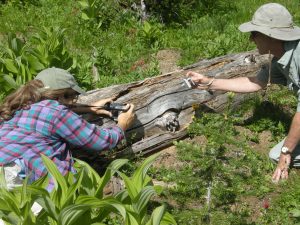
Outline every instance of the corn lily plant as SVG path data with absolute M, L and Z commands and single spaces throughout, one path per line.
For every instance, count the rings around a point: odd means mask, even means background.
M 163 205 L 155 209 L 150 217 L 147 213 L 147 209 L 150 202 L 150 198 L 155 194 L 161 192 L 161 188 L 152 186 L 151 179 L 146 173 L 149 168 L 158 155 L 156 154 L 146 159 L 130 178 L 118 170 L 129 161 L 126 159 L 118 159 L 113 161 L 108 167 L 104 175 L 100 177 L 97 172 L 86 163 L 77 159 L 75 165 L 77 174 L 69 173 L 64 177 L 59 171 L 54 163 L 46 156 L 42 156 L 43 161 L 47 169 L 49 176 L 46 176 L 29 185 L 26 177 L 22 187 L 17 187 L 11 190 L 8 189 L 5 181 L 3 172 L 0 173 L 1 188 L 0 189 L 0 218 L 9 224 L 17 225 L 24 224 L 40 224 L 61 225 L 84 224 L 92 224 L 96 225 L 104 224 L 105 221 L 112 216 L 120 218 L 127 225 L 143 224 L 147 225 L 162 224 L 177 224 L 172 216 L 166 212 L 166 207 Z M 127 188 L 114 196 L 103 197 L 103 190 L 110 180 L 117 172 L 122 177 Z M 30 210 L 36 201 L 43 209 L 36 215 Z M 54 189 L 49 193 L 46 189 L 48 184 L 50 175 L 54 182 Z

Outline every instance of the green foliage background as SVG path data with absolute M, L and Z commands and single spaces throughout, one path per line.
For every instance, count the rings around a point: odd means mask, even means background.
M 63 67 L 75 73 L 82 86 L 89 89 L 138 80 L 157 75 L 159 71 L 157 62 L 153 56 L 158 50 L 167 48 L 176 49 L 181 53 L 180 66 L 188 65 L 204 58 L 210 58 L 230 53 L 244 51 L 255 48 L 248 40 L 248 35 L 238 32 L 237 28 L 241 23 L 249 20 L 258 6 L 269 1 L 256 0 L 248 1 L 228 0 L 206 1 L 188 1 L 184 0 L 172 1 L 146 0 L 148 14 L 147 23 L 142 23 L 140 19 L 140 11 L 133 8 L 133 3 L 139 4 L 140 1 L 128 0 L 119 1 L 87 0 L 78 1 L 72 0 L 10 0 L 0 5 L 0 34 L 1 45 L 5 46 L 9 45 L 8 33 L 14 34 L 27 45 L 30 51 L 35 51 L 40 48 L 47 48 L 46 42 L 51 38 L 49 33 L 45 42 L 33 40 L 33 36 L 43 36 L 45 29 L 53 29 L 64 30 L 63 37 L 57 37 L 58 44 L 63 43 L 63 52 L 59 52 L 58 61 L 68 61 L 68 56 L 74 62 L 70 65 L 58 65 L 53 62 L 43 63 L 30 73 L 33 73 L 27 78 L 11 85 L 11 78 L 17 81 L 17 76 L 22 76 L 22 71 L 8 73 L 2 68 L 0 83 L 10 82 L 9 87 L 1 90 L 4 94 L 34 76 L 42 67 L 53 66 Z M 299 22 L 299 1 L 277 1 L 287 7 L 295 17 L 295 23 Z M 93 66 L 98 69 L 100 79 L 94 79 L 92 75 Z M 37 61 L 41 61 L 41 54 L 36 54 Z M 22 64 L 27 65 L 27 61 L 23 59 Z M 3 50 L 0 50 L 0 55 L 4 54 Z M 3 78 L 4 74 L 11 76 Z

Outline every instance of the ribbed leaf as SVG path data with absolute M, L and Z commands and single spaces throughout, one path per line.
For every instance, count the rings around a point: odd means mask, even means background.
M 127 225 L 140 225 L 140 223 L 139 223 L 134 215 L 130 213 L 127 213 L 127 215 L 125 223 Z
M 164 215 L 163 219 L 160 224 L 161 225 L 177 225 L 177 223 L 173 217 L 170 213 L 166 212 Z
M 63 207 L 67 206 L 67 205 L 72 203 L 73 198 L 75 197 L 75 193 L 80 187 L 82 185 L 83 171 L 80 171 L 78 176 L 76 182 L 71 185 L 68 189 L 65 203 L 64 203 Z
M 7 75 L 3 75 L 3 78 L 10 87 L 10 88 L 15 89 L 18 87 L 17 83 L 15 81 L 11 76 Z
M 8 211 L 14 212 L 17 216 L 21 216 L 21 213 L 19 207 L 19 202 L 20 202 L 17 196 L 15 196 L 10 192 L 2 188 L 0 193 L 1 199 L 3 199 L 6 203 L 7 205 L 10 210 Z
M 172 216 L 172 215 L 167 212 L 166 211 L 166 206 L 164 205 L 161 206 L 156 208 L 153 212 L 151 216 L 151 218 L 147 223 L 146 225 L 178 225 Z
M 80 217 L 81 216 L 91 209 L 91 206 L 87 205 L 77 204 L 76 205 L 72 205 L 67 207 L 62 210 L 59 216 L 58 221 L 59 224 L 67 225 L 71 225 L 77 222 Z
M 107 183 L 108 183 L 111 178 L 119 169 L 120 168 L 127 163 L 128 163 L 128 159 L 117 159 L 110 163 L 110 164 L 106 170 L 105 174 L 103 176 L 99 182 L 99 186 L 96 193 L 96 196 L 102 196 L 103 189 Z
M 89 196 L 79 196 L 76 201 L 76 204 L 80 204 L 89 205 L 94 208 L 99 208 L 106 207 L 104 208 L 110 207 L 114 212 L 118 212 L 122 215 L 125 220 L 126 216 L 126 211 L 124 207 L 120 202 L 113 198 L 99 199 L 95 197 Z
M 16 66 L 14 61 L 10 59 L 4 59 L 5 66 L 8 71 L 16 74 L 19 72 L 18 68 Z
M 45 66 L 41 63 L 40 63 L 39 59 L 35 57 L 30 55 L 30 56 L 27 57 L 28 63 L 29 61 L 30 69 L 30 70 L 39 71 L 45 68 Z
M 164 205 L 161 206 L 156 208 L 155 209 L 152 214 L 151 217 L 151 218 L 147 224 L 145 225 L 160 225 L 160 223 L 164 215 L 166 210 L 166 206 Z
M 142 165 L 140 165 L 134 173 L 132 178 L 132 182 L 135 184 L 137 192 L 138 191 L 139 191 L 143 188 L 144 182 L 146 175 L 147 172 L 149 168 L 157 157 L 161 154 L 160 153 L 156 153 L 156 154 L 150 156 L 143 161 Z
M 28 192 L 27 194 L 27 187 L 29 176 L 26 176 L 25 181 L 24 179 L 23 184 L 21 188 L 21 202 L 20 207 L 22 208 L 25 204 L 31 200 L 31 196 Z
M 136 208 L 138 213 L 141 213 L 143 209 L 147 206 L 151 197 L 156 194 L 155 190 L 154 190 L 153 186 L 147 186 L 142 190 L 136 198 L 135 202 L 138 202 L 135 204 L 135 208 Z
M 120 172 L 117 173 L 122 177 L 122 178 L 124 182 L 129 195 L 132 201 L 134 201 L 139 192 L 138 191 L 136 187 L 136 183 L 132 182 L 124 173 Z
M 125 203 L 129 204 L 131 203 L 127 201 L 129 198 L 128 191 L 125 189 L 117 193 L 116 194 L 114 197 L 121 202 L 127 204 Z
M 55 187 L 55 188 L 57 191 L 59 187 L 60 188 L 62 192 L 62 196 L 63 200 L 66 196 L 67 194 L 67 191 L 68 187 L 66 182 L 65 179 L 61 173 L 58 169 L 54 162 L 47 157 L 48 156 L 42 155 L 41 156 L 43 161 L 48 171 L 52 176 L 54 181 Z
M 101 179 L 98 173 L 89 165 L 85 162 L 78 159 L 76 159 L 74 166 L 75 167 L 77 171 L 82 171 L 84 174 L 82 180 L 82 184 L 80 187 L 80 194 L 86 194 L 91 196 L 95 196 L 96 190 L 98 186 L 101 182 Z
M 48 196 L 49 198 L 49 192 L 42 187 L 32 185 L 31 183 L 30 185 L 26 185 L 26 189 L 28 189 L 25 191 L 31 195 L 36 196 Z M 19 188 L 14 189 L 16 190 Z
M 33 186 L 36 187 L 46 189 L 49 183 L 49 176 L 46 175 L 42 177 L 32 183 L 31 184 L 32 188 Z
M 37 197 L 36 202 L 40 205 L 41 205 L 43 209 L 47 212 L 49 216 L 56 220 L 58 220 L 58 211 L 55 206 L 55 205 L 51 199 L 47 196 L 42 196 L 38 198 Z

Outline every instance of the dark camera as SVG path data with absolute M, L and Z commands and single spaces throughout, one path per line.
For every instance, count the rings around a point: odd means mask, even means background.
M 107 103 L 104 107 L 104 109 L 111 112 L 112 113 L 112 117 L 114 120 L 118 120 L 117 119 L 120 113 L 125 112 L 128 110 L 127 104 L 119 103 Z

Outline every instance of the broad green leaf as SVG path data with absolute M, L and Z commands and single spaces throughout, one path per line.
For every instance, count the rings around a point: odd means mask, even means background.
M 16 89 L 18 86 L 14 79 L 13 80 L 12 76 L 8 75 L 3 75 L 3 78 L 12 89 Z
M 125 224 L 128 225 L 140 225 L 140 224 L 134 215 L 130 213 L 127 213 L 126 221 Z
M 22 77 L 22 84 L 24 84 L 28 81 L 26 71 L 24 64 L 20 64 L 21 73 Z
M 78 1 L 79 4 L 84 8 L 90 7 L 89 6 L 89 5 L 87 1 Z
M 10 43 L 11 45 L 10 44 L 11 49 L 15 52 L 19 52 L 18 49 L 19 51 L 18 46 L 17 38 L 13 38 Z
M 126 216 L 126 211 L 123 205 L 117 200 L 111 197 L 110 197 L 103 199 L 99 199 L 95 197 L 87 196 L 79 196 L 76 201 L 76 204 L 80 204 L 89 205 L 94 208 L 110 207 L 113 211 L 117 210 L 123 217 L 125 220 Z
M 177 225 L 177 223 L 171 214 L 167 212 L 166 211 L 161 222 L 161 225 Z
M 135 185 L 136 186 L 136 190 L 139 191 L 143 188 L 144 182 L 146 175 L 147 172 L 150 167 L 154 161 L 160 154 L 161 153 L 158 153 L 154 154 L 145 159 L 143 162 L 137 169 L 134 173 L 133 176 L 132 181 Z
M 95 196 L 96 190 L 101 182 L 100 183 L 101 179 L 98 173 L 89 165 L 85 162 L 78 159 L 76 159 L 74 166 L 75 167 L 77 171 L 82 171 L 84 174 L 82 180 L 82 184 L 80 187 L 80 194 L 86 194 L 91 196 Z M 78 176 L 78 175 L 79 174 L 75 175 Z
M 69 204 L 73 203 L 72 200 L 76 197 L 75 193 L 79 188 L 82 184 L 82 179 L 84 174 L 83 171 L 79 171 L 79 177 L 78 175 L 77 179 L 68 189 L 65 203 L 64 203 L 63 207 L 65 207 Z
M 49 192 L 42 187 L 31 185 L 33 184 L 28 184 L 30 185 L 26 185 L 26 189 L 28 189 L 25 191 L 31 195 L 36 196 L 49 196 Z M 15 192 L 22 187 L 18 187 L 14 189 Z
M 31 184 L 32 187 L 36 187 L 44 189 L 46 189 L 49 183 L 49 176 L 46 175 L 41 177 L 40 178 L 32 183 Z
M 13 60 L 9 59 L 4 59 L 5 66 L 8 71 L 13 73 L 18 74 L 19 72 L 18 68 L 15 66 L 15 62 Z
M 40 205 L 41 205 L 43 209 L 47 212 L 49 216 L 56 220 L 58 220 L 58 211 L 55 206 L 55 205 L 51 199 L 51 198 L 45 195 L 42 196 L 36 199 L 36 202 Z
M 117 193 L 116 194 L 114 197 L 121 202 L 127 204 L 125 203 L 130 204 L 130 202 L 128 202 L 129 197 L 128 192 L 126 189 L 125 189 Z
M 91 209 L 91 207 L 90 205 L 82 204 L 75 204 L 77 205 L 72 205 L 65 208 L 61 211 L 58 219 L 58 223 L 61 224 L 66 225 L 70 225 L 75 224 L 78 219 L 89 210 Z
M 162 206 L 155 208 L 155 209 L 152 213 L 151 218 L 146 225 L 160 225 L 160 223 L 165 213 L 166 207 L 167 206 L 163 205 Z
M 164 205 L 161 206 L 156 208 L 155 209 L 152 213 L 151 218 L 147 223 L 146 225 L 178 225 L 172 216 L 172 215 L 167 212 L 166 211 L 166 206 Z
M 54 181 L 55 188 L 56 190 L 60 189 L 62 193 L 61 200 L 61 202 L 64 202 L 65 197 L 66 199 L 68 187 L 65 179 L 58 169 L 54 162 L 44 155 L 41 155 L 43 161 L 48 171 L 52 176 Z
M 19 198 L 9 191 L 2 188 L 0 192 L 1 199 L 2 199 L 7 202 L 6 203 L 11 212 L 14 212 L 17 216 L 21 216 L 21 212 L 19 208 L 19 204 L 20 202 Z
M 155 190 L 154 190 L 153 186 L 147 186 L 142 190 L 136 198 L 134 202 L 136 202 L 136 208 L 138 213 L 141 213 L 143 209 L 147 206 L 151 197 L 156 194 Z
M 48 172 L 52 177 L 54 184 L 54 189 L 51 193 L 51 198 L 55 204 L 60 210 L 65 201 L 67 196 L 68 186 L 66 181 L 64 177 L 60 172 L 54 162 L 44 155 L 41 155 L 43 161 Z
M 134 200 L 138 194 L 139 193 L 136 187 L 137 186 L 136 183 L 135 183 L 128 178 L 130 177 L 127 177 L 124 173 L 120 172 L 117 173 L 122 177 L 122 178 L 124 182 L 129 195 L 132 201 L 134 201 Z
M 108 183 L 111 178 L 121 167 L 127 163 L 128 163 L 128 159 L 117 159 L 110 163 L 110 164 L 106 170 L 105 174 L 101 178 L 98 189 L 97 188 L 96 196 L 102 196 L 103 189 L 107 183 Z
M 46 67 L 41 63 L 40 63 L 39 59 L 33 56 L 28 56 L 28 58 L 27 58 L 30 68 L 31 72 L 32 70 L 36 71 L 40 71 L 44 69 Z
M 90 18 L 86 13 L 82 12 L 81 16 L 83 20 L 90 20 Z
M 24 179 L 23 184 L 21 188 L 21 201 L 20 206 L 21 208 L 31 200 L 31 196 L 27 191 L 27 187 L 29 176 L 26 176 L 25 181 Z

